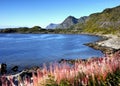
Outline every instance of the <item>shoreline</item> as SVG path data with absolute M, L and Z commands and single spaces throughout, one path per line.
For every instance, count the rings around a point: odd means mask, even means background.
M 85 45 L 93 48 L 97 50 L 99 50 L 103 52 L 103 54 L 112 54 L 118 51 L 119 49 L 120 51 L 120 37 L 119 37 L 116 35 L 109 34 L 105 35 L 97 34 L 95 35 L 100 36 L 104 39 L 94 42 L 95 43 L 89 43 L 85 44 Z

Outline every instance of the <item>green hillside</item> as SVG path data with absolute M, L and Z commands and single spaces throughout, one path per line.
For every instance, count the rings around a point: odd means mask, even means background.
M 84 24 L 77 24 L 73 27 L 78 30 L 82 30 L 83 32 L 94 33 L 109 34 L 107 33 L 112 34 L 119 34 L 120 32 L 120 6 L 118 6 L 114 8 L 108 8 L 103 11 L 104 12 L 91 14 Z

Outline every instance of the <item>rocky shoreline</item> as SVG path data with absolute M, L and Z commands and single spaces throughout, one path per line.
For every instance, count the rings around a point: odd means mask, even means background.
M 117 37 L 119 36 L 108 34 L 110 35 L 103 35 L 103 40 L 98 41 L 93 43 L 89 43 L 85 44 L 85 45 L 93 48 L 97 50 L 101 50 L 104 54 L 111 54 L 115 53 L 115 52 L 120 50 L 120 37 Z M 101 34 L 100 36 L 102 36 Z
M 85 34 L 91 35 L 98 36 L 102 37 L 102 39 L 98 41 L 90 43 L 83 44 L 85 45 L 93 48 L 97 50 L 99 50 L 104 54 L 109 54 L 107 55 L 114 54 L 116 52 L 120 50 L 120 37 L 117 37 L 119 36 L 109 34 L 107 35 L 96 34 L 94 35 L 95 34 L 82 33 Z M 70 64 L 73 64 L 78 61 L 84 61 L 85 62 L 91 58 L 87 59 L 62 59 L 58 62 L 61 63 L 66 62 Z M 90 57 L 93 58 L 99 58 L 97 57 Z

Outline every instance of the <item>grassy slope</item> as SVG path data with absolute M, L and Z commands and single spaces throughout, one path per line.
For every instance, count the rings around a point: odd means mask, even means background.
M 91 14 L 84 24 L 78 24 L 73 27 L 78 30 L 82 30 L 82 32 L 94 33 L 109 34 L 119 34 L 120 32 L 120 15 L 119 17 L 120 13 L 120 6 L 117 6 L 117 7 L 105 9 L 103 12 L 99 13 L 97 13 Z

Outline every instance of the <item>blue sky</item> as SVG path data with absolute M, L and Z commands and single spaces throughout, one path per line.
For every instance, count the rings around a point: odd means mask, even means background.
M 105 8 L 109 8 L 114 7 L 120 5 L 120 0 L 0 0 L 0 28 L 13 27 L 32 27 L 36 25 L 43 27 L 46 27 L 48 24 L 53 23 L 61 23 L 64 19 L 70 15 L 75 17 L 78 18 L 82 16 L 87 16 L 91 14 L 91 13 L 100 12 L 104 10 Z

